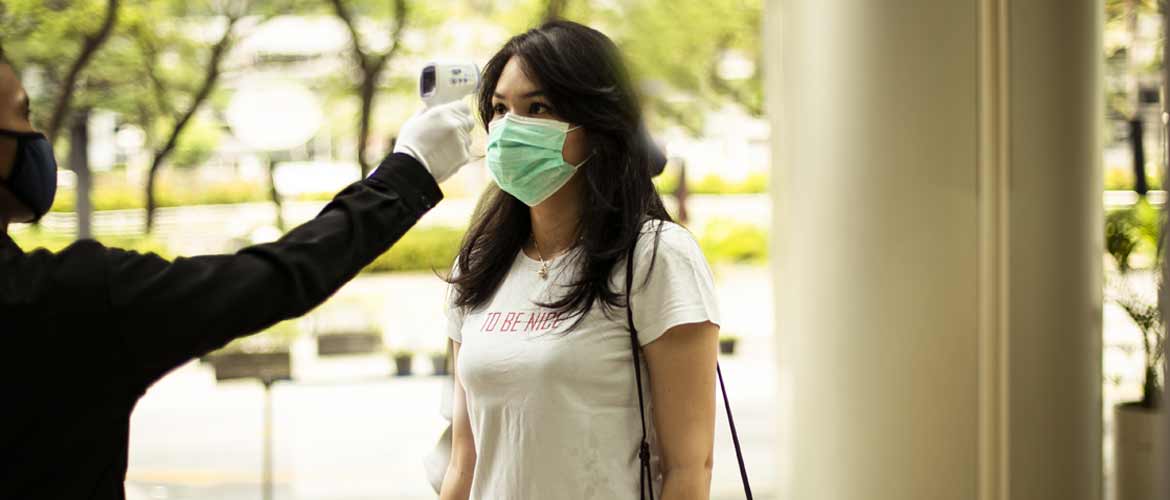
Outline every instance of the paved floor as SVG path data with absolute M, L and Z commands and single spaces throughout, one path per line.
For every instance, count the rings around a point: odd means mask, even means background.
M 293 348 L 298 381 L 273 386 L 275 499 L 435 499 L 424 475 L 421 461 L 446 423 L 437 415 L 442 379 L 425 375 L 406 378 L 389 378 L 389 361 L 383 356 L 359 356 L 317 360 L 307 339 Z M 261 498 L 264 391 L 259 384 L 245 381 L 216 384 L 211 369 L 194 362 L 168 376 L 149 391 L 137 407 L 132 424 L 128 493 L 132 498 L 244 500 Z M 738 354 L 722 360 L 757 499 L 773 498 L 776 442 L 775 378 L 772 359 L 770 299 L 762 269 L 729 269 L 717 271 L 726 329 L 744 335 Z M 443 344 L 435 315 L 418 312 L 439 310 L 444 288 L 435 277 L 423 274 L 364 279 L 347 286 L 321 318 L 335 317 L 354 307 L 373 313 L 386 329 L 388 345 L 409 345 L 418 350 Z M 722 411 L 717 426 L 713 499 L 742 498 L 734 452 Z M 414 366 L 425 374 L 429 370 L 420 358 Z
M 442 383 L 435 377 L 389 378 L 389 361 L 382 356 L 317 360 L 307 339 L 294 349 L 298 382 L 277 385 L 272 391 L 275 440 L 276 499 L 434 499 L 424 476 L 420 458 L 429 450 L 444 424 L 437 412 Z M 166 377 L 145 395 L 133 417 L 128 492 L 132 499 L 260 499 L 264 393 L 259 384 L 246 382 L 216 384 L 209 369 L 193 363 Z M 757 498 L 776 498 L 779 442 L 775 422 L 785 416 L 777 404 L 770 291 L 766 269 L 728 268 L 715 270 L 725 329 L 744 336 L 738 355 L 723 360 Z M 440 306 L 445 286 L 433 276 L 423 274 L 359 279 L 345 288 L 309 325 L 351 317 L 355 307 L 382 324 L 388 346 L 424 350 L 442 345 Z M 1120 309 L 1108 303 L 1104 309 L 1105 376 L 1104 409 L 1106 462 L 1110 464 L 1111 405 L 1136 396 L 1141 365 L 1136 330 Z M 731 443 L 721 414 L 717 429 L 713 499 L 741 498 Z

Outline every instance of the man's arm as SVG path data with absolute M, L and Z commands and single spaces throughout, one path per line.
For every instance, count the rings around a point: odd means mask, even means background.
M 321 303 L 400 238 L 424 214 L 443 197 L 433 177 L 415 158 L 398 152 L 386 158 L 370 177 L 350 186 L 335 197 L 316 218 L 295 229 L 276 242 L 249 247 L 233 255 L 204 256 L 167 261 L 157 256 L 110 249 L 107 257 L 110 301 L 116 330 L 120 332 L 131 361 L 132 379 L 142 383 L 142 390 L 171 369 L 222 346 L 237 337 L 257 332 L 279 321 L 304 314 Z

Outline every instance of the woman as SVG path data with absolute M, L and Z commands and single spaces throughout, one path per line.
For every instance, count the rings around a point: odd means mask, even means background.
M 626 307 L 626 255 L 634 248 L 633 319 L 643 362 L 647 432 L 652 455 L 650 477 L 655 497 L 669 500 L 709 498 L 718 322 L 711 272 L 690 232 L 671 222 L 651 181 L 651 163 L 643 137 L 641 109 L 614 43 L 602 34 L 580 24 L 556 21 L 513 38 L 486 64 L 477 103 L 489 135 L 487 164 L 498 187 L 482 205 L 463 244 L 451 280 L 449 335 L 454 342 L 455 370 L 452 457 L 441 491 L 441 499 L 638 499 L 641 478 L 639 453 L 643 432 Z

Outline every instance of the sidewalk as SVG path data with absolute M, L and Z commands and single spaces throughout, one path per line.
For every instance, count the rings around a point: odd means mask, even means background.
M 423 474 L 421 460 L 445 425 L 437 412 L 441 388 L 439 377 L 420 376 L 336 384 L 278 383 L 272 390 L 274 418 L 276 499 L 344 499 L 389 498 L 409 500 L 435 498 Z M 209 369 L 193 363 L 173 374 L 149 392 L 138 407 L 133 420 L 128 483 L 151 499 L 215 498 L 227 500 L 259 498 L 262 440 L 263 390 L 258 383 L 238 382 L 215 385 Z M 758 498 L 769 498 L 775 434 L 770 383 L 745 383 L 753 374 L 753 361 L 730 358 L 723 361 L 741 436 Z M 721 410 L 716 432 L 716 463 L 713 498 L 735 498 L 740 487 L 734 452 Z M 744 352 L 764 350 L 747 344 Z
M 275 499 L 351 500 L 370 499 L 434 500 L 435 496 L 424 476 L 421 462 L 446 424 L 438 414 L 442 380 L 428 375 L 420 357 L 414 366 L 425 375 L 403 378 L 388 377 L 389 361 L 383 356 L 359 356 L 321 361 L 305 360 L 303 350 L 312 345 L 295 346 L 298 380 L 273 386 Z M 216 384 L 209 368 L 194 362 L 170 374 L 148 392 L 137 407 L 132 421 L 130 466 L 126 482 L 129 498 L 254 500 L 260 498 L 264 395 L 261 384 L 245 381 Z M 772 498 L 777 429 L 771 324 L 769 295 L 766 290 L 767 273 L 757 269 L 730 269 L 717 272 L 726 328 L 743 336 L 737 355 L 721 360 L 756 497 L 762 499 Z M 363 300 L 378 311 L 391 332 L 420 331 L 434 316 L 418 313 L 441 305 L 444 284 L 430 275 L 404 275 L 358 280 L 341 291 L 342 300 Z M 743 498 L 735 456 L 720 399 L 717 423 L 713 499 Z M 389 333 L 390 341 L 403 338 Z M 410 342 L 423 342 L 417 335 Z

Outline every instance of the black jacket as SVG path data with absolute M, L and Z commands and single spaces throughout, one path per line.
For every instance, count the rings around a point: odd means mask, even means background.
M 107 248 L 94 241 L 81 241 L 56 254 L 41 250 L 25 254 L 8 236 L 0 234 L 0 499 L 123 499 L 130 413 L 145 390 L 169 371 L 236 338 L 260 331 L 282 320 L 302 315 L 322 302 L 407 232 L 442 196 L 432 176 L 411 156 L 396 154 L 388 157 L 370 177 L 347 188 L 335 197 L 315 219 L 295 229 L 276 242 L 246 248 L 235 254 L 181 258 L 170 262 L 158 256 Z

